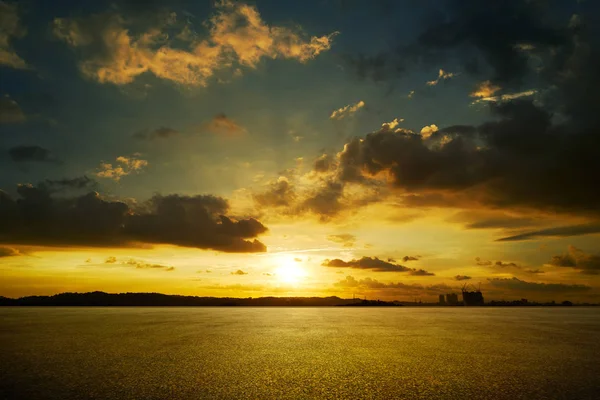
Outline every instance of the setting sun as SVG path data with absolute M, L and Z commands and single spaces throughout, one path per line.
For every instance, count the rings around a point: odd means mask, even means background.
M 285 283 L 295 284 L 302 280 L 306 275 L 306 271 L 300 266 L 298 262 L 293 259 L 285 258 L 279 261 L 279 265 L 275 272 L 275 275 L 278 280 Z

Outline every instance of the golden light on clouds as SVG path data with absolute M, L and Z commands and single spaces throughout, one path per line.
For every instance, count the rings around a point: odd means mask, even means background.
M 174 12 L 163 15 L 159 23 L 149 27 L 141 34 L 134 36 L 128 28 L 130 21 L 119 14 L 111 12 L 96 14 L 84 19 L 76 18 L 55 18 L 53 24 L 54 35 L 78 51 L 81 57 L 79 68 L 84 75 L 99 82 L 120 85 L 131 83 L 143 73 L 150 72 L 159 78 L 190 86 L 206 86 L 210 78 L 220 71 L 229 70 L 228 76 L 239 76 L 242 72 L 236 65 L 254 69 L 262 58 L 287 58 L 305 62 L 330 49 L 335 32 L 323 36 L 306 39 L 303 32 L 285 27 L 266 25 L 255 6 L 226 0 L 215 2 L 215 13 L 207 22 L 209 37 L 201 41 L 191 34 L 189 26 Z M 180 33 L 170 39 L 169 29 L 179 29 Z M 94 46 L 103 46 L 105 52 L 95 52 Z M 178 46 L 173 40 L 185 43 L 183 48 Z

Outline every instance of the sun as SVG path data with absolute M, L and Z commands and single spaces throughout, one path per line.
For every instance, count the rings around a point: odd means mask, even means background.
M 279 265 L 275 271 L 275 275 L 279 281 L 290 284 L 294 284 L 299 282 L 306 276 L 306 272 L 302 266 L 297 262 L 293 259 L 289 259 L 285 258 L 277 261 Z

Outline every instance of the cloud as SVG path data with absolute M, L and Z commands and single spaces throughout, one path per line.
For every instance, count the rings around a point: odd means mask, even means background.
M 440 82 L 446 81 L 447 80 L 452 78 L 457 75 L 456 74 L 445 71 L 443 69 L 439 69 L 438 76 L 436 80 L 434 80 L 426 82 L 427 86 L 435 86 Z
M 544 274 L 545 271 L 538 269 L 528 269 L 516 263 L 512 262 L 495 261 L 495 262 L 490 261 L 486 260 L 483 260 L 477 256 L 476 261 L 476 265 L 486 267 L 490 267 L 490 270 L 495 270 L 500 272 L 505 273 L 509 271 L 518 275 L 523 274 Z
M 221 113 L 214 116 L 212 120 L 207 123 L 203 125 L 203 129 L 217 134 L 229 136 L 234 136 L 243 134 L 247 132 L 245 128 L 238 124 L 233 120 L 227 117 L 225 114 Z
M 17 102 L 12 99 L 7 95 L 2 96 L 4 97 L 0 97 L 0 124 L 11 124 L 24 122 L 27 119 Z
M 538 269 L 533 270 L 531 269 L 525 269 L 524 272 L 528 274 L 544 274 L 545 272 L 545 271 Z
M 331 115 L 330 114 L 330 119 L 340 120 L 346 117 L 349 117 L 365 106 L 365 102 L 362 100 L 354 104 L 348 105 L 333 111 Z
M 268 229 L 255 219 L 233 219 L 226 216 L 230 206 L 225 199 L 210 195 L 184 196 L 175 194 L 166 196 L 157 195 L 133 208 L 122 202 L 103 199 L 98 193 L 92 192 L 79 196 L 56 196 L 44 186 L 18 185 L 17 190 L 19 197 L 16 201 L 4 192 L 0 192 L 0 243 L 60 246 L 94 246 L 105 247 L 134 246 L 138 243 L 165 244 L 235 253 L 256 252 L 266 252 L 266 246 L 255 238 Z
M 320 173 L 326 173 L 336 167 L 336 163 L 334 157 L 328 154 L 323 154 L 316 159 L 313 165 L 313 171 Z
M 174 267 L 160 264 L 149 263 L 142 261 L 133 259 L 123 260 L 118 260 L 115 256 L 110 256 L 105 260 L 104 264 L 111 264 L 123 266 L 128 266 L 133 267 L 137 269 L 161 269 L 167 271 L 172 271 L 176 269 Z
M 168 272 L 176 270 L 175 269 L 175 267 L 166 265 L 150 263 L 133 259 L 130 259 L 122 263 L 122 265 L 130 266 L 135 268 L 138 269 L 160 269 Z
M 332 242 L 341 244 L 345 247 L 353 247 L 357 238 L 354 235 L 350 234 L 333 234 L 327 236 L 327 240 L 331 241 Z
M 398 195 L 398 200 L 412 206 L 451 207 L 474 209 L 493 208 L 499 210 L 524 209 L 553 212 L 600 216 L 600 204 L 592 200 L 598 198 L 598 175 L 591 171 L 600 170 L 600 158 L 595 153 L 599 138 L 592 129 L 570 133 L 566 125 L 553 126 L 548 112 L 528 101 L 518 100 L 512 102 L 493 104 L 491 110 L 497 119 L 476 127 L 460 126 L 444 128 L 432 133 L 427 141 L 423 141 L 421 135 L 406 131 L 379 130 L 350 140 L 337 155 L 337 167 L 331 174 L 336 178 L 329 183 L 342 193 L 346 183 L 354 183 L 367 187 L 377 181 L 388 184 Z
M 471 276 L 463 275 L 456 275 L 454 278 L 454 280 L 458 281 L 469 280 L 473 278 Z
M 512 278 L 496 278 L 488 279 L 489 284 L 495 288 L 526 292 L 547 292 L 556 293 L 579 292 L 590 291 L 592 288 L 586 285 L 576 284 L 550 283 L 527 282 L 514 277 Z
M 476 100 L 472 103 L 475 104 L 485 102 L 505 102 L 524 97 L 528 97 L 533 95 L 538 92 L 535 90 L 527 90 L 522 92 L 512 93 L 508 93 L 496 96 L 487 97 L 483 97 Z
M 7 257 L 19 256 L 23 254 L 17 249 L 10 247 L 6 247 L 0 246 L 0 258 Z
M 431 124 L 433 125 L 423 127 L 420 132 L 420 133 L 423 138 L 424 139 L 428 139 L 431 135 L 439 130 L 438 126 L 434 124 Z
M 502 228 L 511 229 L 527 227 L 530 227 L 544 222 L 543 219 L 537 219 L 534 217 L 526 217 L 515 214 L 509 214 L 501 212 L 491 211 L 486 210 L 486 211 L 471 210 L 458 212 L 448 219 L 449 222 L 457 222 L 463 224 L 466 229 L 497 229 Z
M 29 68 L 26 62 L 15 52 L 10 43 L 12 38 L 19 38 L 25 36 L 27 31 L 22 25 L 18 13 L 18 3 L 11 3 L 3 1 L 0 1 L 0 66 L 5 66 L 17 69 L 25 69 Z
M 531 231 L 498 239 L 496 241 L 518 241 L 529 240 L 544 237 L 565 237 L 600 233 L 600 224 L 596 223 L 592 223 L 590 224 L 582 224 L 558 227 L 542 229 L 535 231 Z
M 388 122 L 382 124 L 382 130 L 387 130 L 391 131 L 395 129 L 399 124 L 399 123 L 404 121 L 404 119 L 403 118 L 399 119 L 398 118 L 394 118 L 392 121 Z
M 493 96 L 497 91 L 501 90 L 501 87 L 497 85 L 494 85 L 491 81 L 487 80 L 478 84 L 474 91 L 470 95 L 471 97 L 484 98 L 489 98 Z
M 343 196 L 344 185 L 340 183 L 332 180 L 325 180 L 322 185 L 307 195 L 300 207 L 300 210 L 304 210 L 312 212 L 317 215 L 319 215 L 322 221 L 326 221 L 340 212 L 344 207 L 340 201 Z
M 491 266 L 492 264 L 492 262 L 487 260 L 483 260 L 479 257 L 475 257 L 476 265 L 481 266 Z
M 281 176 L 277 181 L 270 184 L 264 192 L 254 194 L 253 197 L 254 201 L 261 207 L 290 207 L 295 202 L 296 196 L 295 188 L 286 177 Z
M 424 24 L 416 41 L 404 46 L 405 37 L 398 37 L 398 46 L 381 54 L 348 58 L 361 77 L 383 80 L 405 74 L 410 67 L 422 68 L 450 60 L 465 60 L 461 70 L 480 81 L 490 81 L 488 88 L 501 87 L 504 94 L 486 103 L 492 115 L 482 124 L 442 127 L 423 144 L 408 135 L 375 132 L 348 142 L 345 147 L 355 154 L 341 167 L 371 177 L 388 177 L 397 193 L 408 193 L 410 199 L 428 199 L 430 207 L 535 211 L 583 217 L 596 222 L 600 219 L 599 187 L 600 158 L 597 151 L 600 146 L 600 120 L 595 106 L 600 88 L 600 51 L 593 7 L 583 7 L 573 24 L 552 17 L 561 11 L 558 3 L 521 0 L 489 4 L 475 0 L 449 0 L 443 18 L 432 18 L 433 23 Z M 442 146 L 433 145 L 445 137 L 451 140 Z M 532 82 L 540 90 L 533 99 Z M 528 44 L 525 52 L 520 44 Z
M 138 173 L 148 166 L 148 160 L 139 159 L 137 155 L 133 155 L 131 156 L 120 156 L 116 158 L 116 164 L 102 162 L 99 167 L 97 172 L 94 174 L 98 177 L 111 179 L 117 182 L 119 182 L 122 177 L 134 173 Z
M 549 264 L 553 266 L 572 268 L 585 274 L 596 275 L 600 274 L 600 255 L 589 254 L 580 249 L 579 249 L 574 246 L 570 245 L 567 253 L 560 255 L 553 256 Z
M 189 34 L 195 28 L 174 13 L 163 13 L 160 18 L 153 18 L 152 24 L 140 19 L 145 13 L 133 13 L 133 17 L 125 17 L 113 12 L 92 15 L 86 18 L 54 18 L 53 32 L 56 37 L 65 42 L 77 52 L 80 58 L 79 67 L 83 75 L 99 82 L 120 85 L 131 83 L 140 75 L 150 73 L 159 78 L 190 86 L 204 86 L 219 73 L 227 72 L 230 76 L 239 75 L 242 68 L 255 68 L 262 59 L 285 58 L 305 62 L 330 49 L 335 33 L 319 37 L 314 36 L 309 39 L 299 30 L 280 26 L 269 26 L 264 22 L 255 6 L 224 0 L 215 3 L 215 12 L 204 24 L 208 29 L 208 36 Z M 134 31 L 130 26 L 146 25 L 144 29 Z M 179 33 L 170 34 L 172 30 Z
M 236 270 L 235 272 L 231 272 L 231 275 L 247 275 L 248 273 L 243 271 L 240 269 Z
M 378 81 L 392 79 L 406 74 L 411 67 L 428 67 L 449 60 L 454 61 L 458 59 L 463 62 L 462 69 L 468 74 L 480 77 L 484 71 L 491 71 L 491 82 L 496 85 L 518 85 L 532 66 L 528 61 L 532 54 L 539 55 L 550 55 L 567 62 L 561 53 L 562 47 L 572 47 L 566 26 L 552 16 L 558 11 L 554 3 L 519 0 L 488 5 L 475 0 L 450 0 L 446 2 L 442 19 L 438 10 L 432 10 L 428 18 L 431 23 L 421 24 L 422 31 L 417 34 L 417 39 L 411 43 L 406 43 L 405 35 L 398 35 L 396 44 L 389 50 L 372 55 L 362 55 L 347 57 L 347 61 L 361 79 L 369 78 Z M 525 52 L 517 45 L 527 43 L 529 51 Z
M 494 265 L 495 267 L 504 268 L 520 268 L 520 266 L 515 263 L 511 262 L 506 263 L 501 261 L 496 261 Z
M 165 127 L 160 127 L 153 130 L 144 130 L 137 132 L 132 136 L 137 139 L 144 140 L 164 139 L 178 135 L 180 133 L 176 130 L 171 128 Z
M 379 272 L 407 272 L 411 275 L 420 276 L 432 276 L 436 274 L 421 270 L 406 267 L 402 265 L 391 262 L 387 262 L 376 257 L 366 257 L 366 256 L 359 259 L 354 259 L 346 262 L 340 259 L 325 260 L 322 265 L 327 267 L 344 268 L 348 268 L 368 270 Z
M 36 145 L 29 146 L 17 146 L 12 148 L 7 151 L 12 161 L 19 163 L 28 162 L 53 163 L 59 163 L 59 161 L 52 155 L 50 151 L 46 149 Z
M 47 179 L 39 183 L 37 186 L 50 193 L 56 193 L 74 190 L 87 190 L 95 188 L 97 186 L 97 182 L 89 177 L 84 175 L 79 177 L 72 178 L 68 178 L 53 180 Z
M 418 259 L 421 257 L 417 256 L 404 256 L 402 259 L 403 262 L 414 261 L 420 260 Z
M 444 293 L 447 293 L 453 289 L 446 284 L 430 285 L 425 286 L 418 284 L 406 284 L 399 282 L 395 282 L 385 283 L 368 277 L 363 279 L 357 279 L 352 276 L 348 276 L 344 279 L 336 282 L 334 286 L 339 288 L 364 289 L 392 291 L 400 294 L 413 295 L 418 295 L 427 294 L 432 295 Z

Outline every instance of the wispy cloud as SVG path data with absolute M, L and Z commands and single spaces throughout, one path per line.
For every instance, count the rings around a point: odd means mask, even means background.
M 596 223 L 592 223 L 590 224 L 583 224 L 566 226 L 550 228 L 527 232 L 497 239 L 496 241 L 518 241 L 529 240 L 541 237 L 562 237 L 582 235 L 600 233 L 600 224 Z
M 348 105 L 333 111 L 331 115 L 330 114 L 330 119 L 340 120 L 346 117 L 352 116 L 352 115 L 365 106 L 365 102 L 362 100 L 354 104 Z
M 429 86 L 434 86 L 443 81 L 445 81 L 452 78 L 456 76 L 456 74 L 454 73 L 448 72 L 442 69 L 439 69 L 438 75 L 437 79 L 430 81 L 429 81 L 425 83 Z

